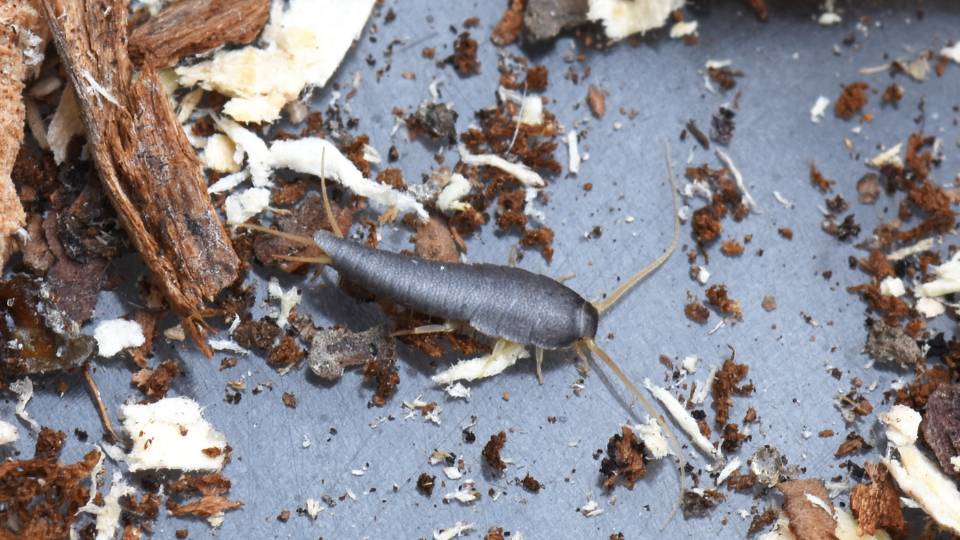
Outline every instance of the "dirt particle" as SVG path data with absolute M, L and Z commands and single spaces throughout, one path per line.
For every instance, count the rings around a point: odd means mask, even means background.
M 284 392 L 282 395 L 282 401 L 285 406 L 292 409 L 296 408 L 298 404 L 298 400 L 295 394 L 290 392 Z
M 428 497 L 432 496 L 435 485 L 435 476 L 432 476 L 426 473 L 421 473 L 417 481 L 417 490 L 425 496 Z
M 469 32 L 463 32 L 456 39 L 453 46 L 455 51 L 451 59 L 452 64 L 460 76 L 467 77 L 480 73 L 480 64 L 477 58 L 478 42 L 471 38 Z
M 737 257 L 743 254 L 744 250 L 744 246 L 734 239 L 730 239 L 722 242 L 721 247 L 721 253 L 728 257 Z
M 742 319 L 742 309 L 739 302 L 729 297 L 728 290 L 724 284 L 716 284 L 707 289 L 706 294 L 707 300 L 710 305 L 716 308 L 722 314 L 726 316 L 731 316 L 737 319 Z
M 834 113 L 836 117 L 846 120 L 852 119 L 855 114 L 861 111 L 864 106 L 868 103 L 867 91 L 869 90 L 869 85 L 861 81 L 857 81 L 845 86 L 842 91 L 835 104 Z
M 863 465 L 872 483 L 867 484 L 858 484 L 852 488 L 850 498 L 850 506 L 859 523 L 858 533 L 862 535 L 874 535 L 878 528 L 884 529 L 891 533 L 895 538 L 903 538 L 906 533 L 906 525 L 900 503 L 899 492 L 886 467 L 879 463 L 870 462 Z
M 510 0 L 509 4 L 491 34 L 491 40 L 496 44 L 502 46 L 514 43 L 518 38 L 523 28 L 523 17 L 526 0 Z
M 507 440 L 507 436 L 505 430 L 491 436 L 491 437 L 482 450 L 482 456 L 485 462 L 490 468 L 498 473 L 502 473 L 506 469 L 507 465 L 502 459 L 501 452 Z
M 588 88 L 586 100 L 591 111 L 596 118 L 602 118 L 605 113 L 605 92 L 600 88 L 594 85 L 590 85 Z
M 700 324 L 706 323 L 710 315 L 709 308 L 697 301 L 686 303 L 684 309 L 684 313 L 688 319 L 689 319 Z
M 602 460 L 600 468 L 601 484 L 606 490 L 611 490 L 618 482 L 622 482 L 625 487 L 632 490 L 636 482 L 643 478 L 646 472 L 646 460 L 644 454 L 644 445 L 634 434 L 630 427 L 622 425 L 622 432 L 614 435 L 609 439 L 606 450 L 607 456 Z
M 735 354 L 729 358 L 725 359 L 723 365 L 717 372 L 711 385 L 712 407 L 715 412 L 714 424 L 718 427 L 724 427 L 728 422 L 733 404 L 732 396 L 746 396 L 754 392 L 754 387 L 753 383 L 738 384 L 747 377 L 749 366 L 735 362 Z
M 818 169 L 815 164 L 810 164 L 809 177 L 812 185 L 822 192 L 825 193 L 831 190 L 835 182 L 826 178 Z
M 873 173 L 866 173 L 857 182 L 858 201 L 863 204 L 874 204 L 877 200 L 882 191 L 882 189 L 878 175 Z
M 532 493 L 539 493 L 543 485 L 535 478 L 528 473 L 522 480 L 521 483 L 524 489 Z

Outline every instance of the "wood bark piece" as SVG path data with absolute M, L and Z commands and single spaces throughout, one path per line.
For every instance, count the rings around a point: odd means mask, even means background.
M 175 312 L 184 320 L 184 328 L 207 356 L 213 353 L 203 340 L 204 324 L 200 318 L 205 300 L 210 300 L 237 277 L 239 261 L 226 232 L 209 200 L 200 162 L 176 119 L 168 97 L 154 69 L 148 68 L 135 73 L 127 53 L 127 8 L 123 0 L 41 0 L 55 44 L 72 83 L 102 185 L 130 238 Z
M 41 61 L 46 41 L 46 30 L 42 16 L 32 1 L 22 0 L 0 0 L 0 268 L 16 247 L 10 235 L 25 225 L 25 214 L 11 178 L 11 172 L 22 142 L 25 110 L 22 95 L 26 79 L 31 77 Z
M 167 7 L 131 32 L 129 40 L 129 54 L 134 63 L 141 66 L 160 68 L 177 64 L 183 57 L 211 50 L 227 44 L 247 44 L 255 39 L 268 19 L 271 4 L 269 0 L 183 0 Z

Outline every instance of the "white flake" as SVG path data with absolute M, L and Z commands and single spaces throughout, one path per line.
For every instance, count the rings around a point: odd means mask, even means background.
M 295 286 L 284 292 L 276 277 L 272 277 L 269 282 L 268 291 L 270 298 L 278 301 L 279 307 L 270 315 L 277 319 L 277 326 L 282 329 L 286 327 L 291 312 L 299 302 L 301 298 L 301 294 Z
M 431 380 L 440 385 L 447 385 L 459 380 L 471 381 L 497 375 L 516 363 L 518 359 L 528 357 L 530 352 L 522 345 L 504 340 L 498 340 L 490 354 L 472 359 L 462 360 L 439 374 L 433 376 Z
M 26 412 L 26 406 L 32 398 L 34 390 L 32 380 L 28 378 L 24 378 L 14 382 L 9 385 L 9 389 L 17 395 L 17 402 L 15 406 L 15 415 L 35 432 L 40 432 L 41 426 Z
M 0 420 L 0 446 L 8 444 L 18 440 L 19 436 L 17 428 L 13 425 L 4 421 Z
M 241 171 L 231 174 L 222 177 L 213 184 L 208 187 L 208 193 L 212 194 L 230 191 L 245 181 L 249 177 L 249 173 L 246 169 Z
M 450 398 L 469 400 L 471 393 L 471 389 L 465 386 L 461 382 L 457 382 L 444 388 Z
M 953 456 L 955 457 L 951 457 L 950 462 L 956 472 L 960 472 L 960 456 Z
M 598 503 L 591 498 L 590 500 L 579 509 L 581 514 L 588 518 L 597 516 L 603 513 L 604 509 L 600 508 Z
M 120 415 L 125 429 L 132 439 L 131 449 L 126 458 L 131 472 L 146 470 L 218 471 L 223 467 L 225 456 L 222 452 L 213 458 L 203 451 L 214 447 L 224 452 L 227 444 L 225 436 L 217 431 L 202 417 L 200 405 L 187 397 L 174 397 L 147 404 L 126 404 L 121 407 Z
M 832 11 L 828 11 L 821 14 L 818 19 L 818 24 L 825 26 L 829 26 L 836 25 L 842 22 L 842 19 L 840 15 Z
M 653 396 L 664 405 L 670 415 L 674 418 L 676 422 L 688 435 L 698 449 L 705 454 L 717 459 L 722 458 L 720 451 L 714 448 L 712 444 L 700 431 L 697 422 L 693 417 L 686 409 L 670 392 L 663 388 L 655 385 L 648 379 L 644 379 L 644 385 Z
M 686 372 L 691 374 L 696 372 L 697 366 L 700 360 L 699 356 L 693 355 L 688 355 L 682 359 L 681 366 Z
M 951 46 L 942 48 L 939 53 L 940 55 L 949 59 L 956 63 L 960 63 L 960 40 Z
M 821 509 L 833 518 L 833 513 L 830 507 L 824 500 L 819 497 L 809 493 L 804 492 L 804 495 L 808 502 L 809 502 L 816 507 Z
M 667 440 L 664 436 L 660 426 L 656 419 L 652 418 L 648 418 L 645 424 L 637 424 L 632 428 L 636 434 L 643 442 L 646 450 L 653 459 L 661 459 L 672 453 Z
M 820 123 L 824 117 L 827 108 L 830 103 L 830 99 L 824 96 L 819 96 L 810 110 L 810 120 L 814 123 Z
M 214 120 L 218 128 L 226 134 L 236 147 L 236 153 L 240 155 L 234 157 L 234 161 L 242 161 L 242 155 L 246 155 L 247 165 L 251 174 L 253 185 L 257 187 L 266 187 L 274 185 L 270 182 L 272 156 L 265 142 L 259 136 L 230 119 L 215 116 Z
M 957 252 L 948 262 L 933 268 L 933 273 L 938 277 L 930 282 L 924 283 L 919 287 L 918 296 L 934 297 L 938 296 L 942 296 L 960 291 L 960 252 Z
M 68 145 L 72 139 L 85 133 L 85 128 L 79 113 L 79 109 L 74 92 L 71 86 L 67 86 L 62 93 L 56 110 L 47 129 L 46 137 L 55 161 L 58 165 L 63 163 L 65 159 Z
M 257 215 L 269 206 L 270 200 L 270 192 L 267 188 L 259 187 L 255 187 L 229 195 L 224 202 L 224 209 L 228 224 L 240 224 Z
M 433 536 L 434 540 L 451 540 L 458 537 L 467 532 L 475 528 L 475 523 L 465 523 L 457 520 L 456 524 L 448 528 L 434 531 Z
M 96 520 L 95 525 L 97 533 L 96 540 L 113 540 L 120 521 L 122 510 L 119 500 L 122 497 L 134 494 L 136 490 L 125 482 L 121 473 L 115 472 L 112 478 L 111 486 L 107 494 L 103 499 L 103 507 L 89 502 L 79 509 L 78 512 L 85 512 L 95 516 Z M 95 488 L 91 488 L 91 495 L 95 493 Z
M 138 322 L 122 319 L 114 319 L 100 322 L 94 332 L 94 337 L 97 342 L 99 355 L 107 358 L 112 357 L 124 349 L 143 345 L 145 338 L 142 328 Z
M 237 153 L 237 148 L 232 139 L 226 135 L 220 133 L 216 133 L 205 139 L 203 154 L 201 156 L 204 166 L 207 168 L 220 173 L 237 173 L 240 169 L 240 163 L 234 158 Z
M 232 339 L 208 339 L 208 344 L 214 351 L 228 351 L 235 352 L 239 354 L 249 354 L 250 351 L 242 347 Z
M 571 174 L 578 174 L 579 172 L 581 162 L 581 158 L 578 147 L 578 133 L 574 130 L 572 130 L 567 133 L 568 161 L 568 169 Z
M 900 154 L 902 147 L 902 143 L 899 143 L 894 146 L 866 160 L 866 164 L 871 167 L 879 169 L 887 165 L 891 165 L 897 167 L 903 167 L 903 162 Z
M 456 467 L 453 466 L 443 467 L 443 472 L 448 479 L 455 480 L 459 480 L 462 476 L 461 471 Z
M 906 293 L 906 290 L 903 282 L 900 278 L 889 276 L 881 280 L 880 289 L 880 293 L 884 295 L 897 297 L 902 296 Z
M 670 30 L 670 38 L 674 39 L 678 39 L 690 36 L 696 36 L 698 29 L 698 22 L 694 20 L 695 21 L 679 21 L 672 26 Z
M 307 514 L 311 519 L 316 520 L 320 513 L 322 509 L 320 503 L 317 499 L 311 498 L 306 499 L 306 510 Z
M 739 457 L 735 457 L 722 468 L 716 480 L 716 485 L 719 486 L 725 482 L 733 473 L 739 469 L 742 463 Z
M 529 187 L 543 187 L 545 183 L 542 177 L 537 173 L 525 165 L 518 163 L 512 163 L 497 155 L 493 154 L 471 154 L 462 143 L 458 146 L 461 160 L 464 164 L 474 166 L 488 166 L 497 168 L 513 176 L 522 183 Z
M 887 255 L 887 259 L 891 261 L 898 261 L 916 253 L 928 250 L 932 248 L 934 244 L 934 240 L 931 238 L 925 238 L 913 244 L 894 251 Z
M 754 211 L 756 211 L 757 206 L 755 201 L 745 185 L 742 175 L 729 156 L 723 151 L 718 148 L 714 151 L 720 160 L 730 172 L 743 196 L 745 206 Z
M 449 215 L 466 209 L 470 205 L 460 200 L 471 191 L 472 187 L 469 181 L 462 175 L 458 173 L 452 173 L 450 177 L 449 181 L 440 192 L 436 202 L 438 209 Z
M 480 499 L 480 492 L 475 487 L 473 480 L 466 479 L 461 488 L 453 492 L 444 495 L 442 499 L 446 502 L 451 500 L 455 500 L 463 504 L 470 504 Z
M 664 26 L 672 11 L 683 8 L 684 0 L 646 0 L 642 1 L 624 0 L 590 0 L 587 18 L 593 21 L 600 21 L 603 25 L 605 33 L 612 40 L 620 40 L 634 34 L 647 32 Z

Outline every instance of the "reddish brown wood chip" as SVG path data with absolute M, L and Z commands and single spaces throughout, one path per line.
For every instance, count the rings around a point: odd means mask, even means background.
M 878 528 L 883 528 L 897 538 L 902 538 L 906 533 L 906 525 L 900 503 L 899 493 L 887 469 L 883 464 L 870 462 L 863 465 L 871 480 L 871 484 L 859 484 L 853 487 L 850 498 L 851 508 L 859 523 L 858 533 L 862 535 L 873 535 Z
M 778 488 L 784 496 L 784 509 L 790 521 L 790 531 L 800 540 L 836 540 L 835 530 L 836 526 L 833 516 L 833 507 L 831 501 L 822 481 L 815 479 L 803 479 L 779 483 Z M 817 497 L 829 508 L 829 512 L 810 501 L 807 494 Z

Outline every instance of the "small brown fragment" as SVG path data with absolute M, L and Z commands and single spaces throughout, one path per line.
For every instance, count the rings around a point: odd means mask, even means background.
M 900 503 L 899 492 L 884 464 L 872 462 L 868 462 L 864 466 L 871 480 L 871 484 L 858 484 L 852 488 L 850 496 L 850 507 L 858 522 L 858 534 L 863 535 L 874 535 L 879 527 L 884 529 L 895 538 L 903 538 L 906 534 L 907 528 Z
M 520 245 L 526 248 L 538 247 L 542 255 L 547 262 L 551 262 L 554 251 L 552 244 L 554 238 L 554 234 L 553 230 L 547 227 L 537 227 L 539 228 L 529 229 L 524 232 L 520 240 Z
M 299 344 L 297 340 L 291 336 L 283 336 L 278 344 L 270 350 L 267 361 L 270 366 L 276 369 L 285 369 L 294 366 L 304 358 L 306 354 Z
M 629 426 L 623 425 L 621 433 L 613 435 L 608 442 L 606 451 L 607 455 L 602 461 L 600 466 L 601 484 L 605 489 L 610 490 L 621 480 L 624 486 L 632 490 L 636 482 L 643 478 L 646 472 L 646 460 L 644 454 L 644 445 L 635 435 Z
M 228 45 L 247 44 L 255 39 L 268 19 L 271 4 L 269 0 L 187 0 L 169 4 L 157 14 L 133 30 L 129 37 L 129 51 L 131 59 L 137 65 L 159 68 L 175 65 L 184 57 Z
M 790 228 L 780 228 L 779 227 L 778 232 L 782 238 L 789 240 L 792 240 L 794 235 L 793 230 Z
M 500 527 L 492 527 L 488 529 L 484 536 L 484 540 L 505 540 L 504 530 Z
M 897 83 L 891 83 L 884 91 L 881 98 L 883 103 L 886 104 L 894 105 L 898 104 L 905 94 L 903 87 Z
M 835 182 L 826 178 L 817 168 L 815 164 L 811 164 L 809 174 L 810 180 L 813 185 L 822 192 L 825 193 L 831 190 Z
M 427 473 L 421 473 L 417 481 L 416 485 L 418 490 L 424 495 L 428 497 L 432 496 L 433 491 L 435 486 L 435 476 L 428 475 Z
M 766 312 L 771 312 L 777 309 L 777 301 L 775 297 L 771 295 L 767 295 L 763 297 L 761 302 L 761 306 Z
M 869 85 L 861 81 L 857 81 L 845 86 L 837 100 L 835 105 L 834 112 L 836 117 L 846 120 L 852 119 L 855 114 L 861 111 L 864 106 L 868 103 L 867 91 L 869 90 Z
M 590 85 L 588 88 L 586 100 L 591 111 L 596 118 L 602 118 L 605 113 L 605 92 L 600 88 L 594 85 Z
M 830 429 L 825 429 L 818 432 L 818 437 L 823 438 L 827 438 L 831 437 L 835 435 L 834 431 Z
M 826 489 L 821 481 L 817 479 L 804 479 L 782 482 L 776 487 L 784 496 L 784 509 L 789 519 L 791 532 L 800 540 L 836 540 L 835 530 L 836 526 L 833 516 L 834 509 Z M 829 508 L 829 512 L 811 503 L 806 494 L 817 497 Z
M 701 243 L 708 243 L 718 238 L 722 230 L 722 226 L 716 214 L 713 206 L 706 206 L 694 211 L 692 218 L 692 227 L 696 240 Z
M 131 382 L 139 388 L 144 394 L 149 402 L 156 401 L 164 397 L 168 391 L 173 379 L 180 373 L 176 360 L 167 360 L 162 362 L 155 369 L 145 368 L 138 371 L 131 376 Z
M 167 507 L 173 516 L 194 516 L 207 518 L 228 511 L 237 509 L 243 506 L 242 502 L 231 500 L 222 495 L 206 495 L 197 500 L 186 503 L 182 505 L 168 500 Z
M 526 0 L 508 0 L 509 4 L 494 29 L 491 35 L 491 39 L 495 44 L 503 46 L 511 44 L 515 42 L 519 36 L 523 28 L 523 16 Z
M 298 400 L 295 394 L 291 392 L 284 392 L 282 395 L 282 401 L 287 408 L 296 409 L 298 404 Z
M 278 514 L 277 519 L 279 521 L 283 523 L 285 523 L 289 520 L 290 516 L 290 511 L 288 510 L 283 510 Z
M 838 458 L 843 457 L 871 448 L 871 447 L 858 433 L 850 432 L 834 453 L 834 457 Z
M 757 19 L 764 22 L 768 20 L 768 8 L 765 0 L 745 0 L 749 6 L 753 11 Z
M 744 246 L 734 239 L 730 239 L 722 242 L 721 247 L 721 253 L 728 257 L 737 257 L 743 254 L 744 250 Z
M 707 300 L 710 305 L 718 309 L 721 314 L 734 317 L 738 319 L 742 319 L 742 309 L 739 302 L 729 297 L 726 286 L 722 284 L 716 284 L 707 289 L 706 294 Z
M 184 540 L 188 538 L 189 538 L 189 530 L 187 529 L 179 529 L 175 531 L 175 537 L 179 540 Z
M 737 384 L 747 377 L 749 365 L 735 363 L 735 354 L 729 358 L 725 359 L 723 365 L 717 372 L 711 385 L 712 402 L 711 406 L 715 412 L 714 424 L 719 428 L 724 427 L 728 423 L 730 410 L 733 404 L 732 396 L 746 396 L 754 392 L 753 383 Z
M 376 385 L 376 390 L 370 402 L 377 406 L 384 406 L 389 399 L 396 393 L 396 388 L 400 381 L 398 371 L 393 362 L 380 362 L 373 360 L 365 364 L 363 370 L 364 381 L 375 381 Z
M 709 309 L 700 302 L 695 301 L 686 304 L 684 308 L 684 312 L 688 319 L 703 325 L 709 319 L 710 313 Z
M 432 215 L 428 221 L 418 220 L 416 224 L 416 233 L 413 238 L 415 245 L 415 252 L 417 256 L 430 260 L 445 262 L 460 262 L 460 254 L 453 236 L 445 218 Z
M 724 495 L 716 489 L 707 489 L 701 493 L 694 491 L 684 491 L 681 502 L 681 509 L 685 519 L 703 517 L 707 515 L 712 508 L 725 499 Z
M 889 325 L 883 320 L 870 320 L 868 322 L 868 333 L 864 351 L 876 361 L 882 364 L 898 364 L 904 366 L 915 364 L 924 357 L 923 353 L 915 339 L 906 334 L 902 327 Z
M 960 384 L 941 384 L 936 390 L 932 392 L 927 400 L 927 408 L 924 413 L 920 428 L 923 435 L 923 439 L 933 452 L 944 472 L 955 479 L 960 480 L 960 473 L 950 460 L 956 456 L 960 456 Z
M 453 46 L 455 52 L 451 58 L 453 64 L 455 69 L 461 77 L 469 77 L 480 73 L 480 64 L 476 57 L 477 56 L 478 44 L 476 40 L 471 39 L 469 32 L 462 32 L 456 39 Z
M 525 79 L 525 86 L 528 91 L 533 92 L 542 92 L 546 90 L 548 86 L 549 76 L 549 69 L 544 65 L 538 65 L 527 68 Z
M 866 173 L 858 181 L 856 186 L 858 194 L 858 201 L 863 204 L 874 204 L 877 200 L 882 191 L 882 189 L 878 175 L 873 173 Z
M 776 522 L 779 516 L 779 513 L 775 507 L 766 507 L 763 512 L 754 516 L 747 531 L 747 536 L 751 536 L 771 525 Z
M 482 451 L 482 456 L 486 464 L 497 473 L 503 473 L 508 466 L 502 459 L 501 452 L 506 442 L 507 436 L 505 430 L 491 436 L 489 440 L 485 445 Z
M 530 492 L 535 493 L 539 493 L 543 485 L 535 478 L 528 473 L 521 481 L 523 488 Z

